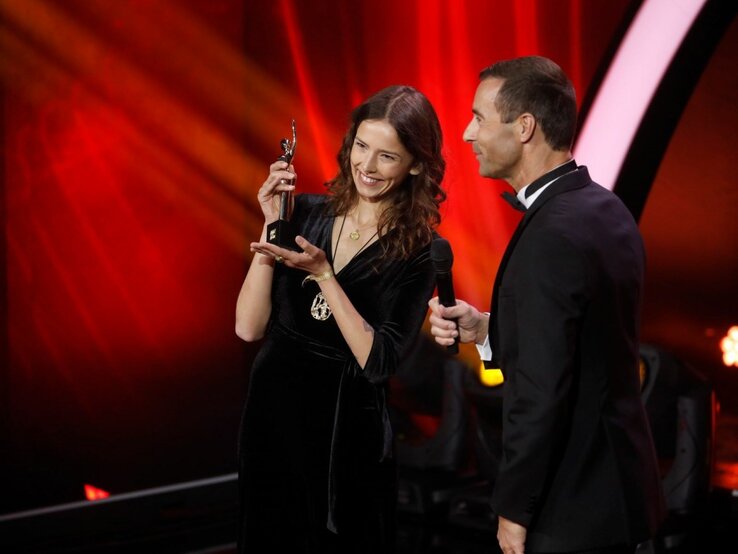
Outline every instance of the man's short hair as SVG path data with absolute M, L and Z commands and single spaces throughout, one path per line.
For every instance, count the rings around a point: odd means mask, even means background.
M 525 112 L 533 115 L 544 134 L 547 144 L 555 150 L 569 150 L 572 146 L 577 123 L 576 95 L 573 85 L 561 68 L 550 59 L 539 56 L 528 56 L 499 61 L 480 72 L 480 80 L 494 77 L 505 80 L 494 102 L 503 122 L 509 123 Z

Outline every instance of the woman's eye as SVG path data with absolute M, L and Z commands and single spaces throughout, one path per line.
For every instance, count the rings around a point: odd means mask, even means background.
M 396 157 L 388 154 L 381 154 L 381 158 L 385 161 L 390 162 L 394 162 L 398 159 Z

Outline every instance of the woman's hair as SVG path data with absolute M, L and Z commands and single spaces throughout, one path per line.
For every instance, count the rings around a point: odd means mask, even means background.
M 494 77 L 505 80 L 494 102 L 503 123 L 511 122 L 523 113 L 527 112 L 533 114 L 542 130 L 548 144 L 555 150 L 569 150 L 573 142 L 577 121 L 576 95 L 573 85 L 559 66 L 550 59 L 539 56 L 529 56 L 497 62 L 481 71 L 480 80 Z
M 406 258 L 418 248 L 427 245 L 432 240 L 434 228 L 440 223 L 439 205 L 447 197 L 441 186 L 445 171 L 445 161 L 442 156 L 442 133 L 435 110 L 424 95 L 411 86 L 390 86 L 373 95 L 352 111 L 350 124 L 337 157 L 339 168 L 338 174 L 325 185 L 331 193 L 331 202 L 336 215 L 345 214 L 357 203 L 358 195 L 353 179 L 350 157 L 357 130 L 363 120 L 382 120 L 388 122 L 395 130 L 402 144 L 413 157 L 413 166 L 420 169 L 419 175 L 408 174 L 404 181 L 387 192 L 384 212 L 380 214 L 378 223 L 379 239 L 385 257 Z

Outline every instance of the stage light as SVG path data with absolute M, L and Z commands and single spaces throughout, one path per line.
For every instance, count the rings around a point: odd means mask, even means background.
M 641 391 L 643 391 L 648 375 L 648 365 L 646 361 L 642 355 L 639 358 L 639 376 Z
M 479 380 L 484 386 L 491 387 L 496 387 L 501 385 L 504 381 L 503 375 L 500 369 L 486 369 L 483 362 L 480 362 L 478 369 L 478 374 Z
M 723 355 L 723 361 L 726 366 L 734 366 L 738 367 L 738 326 L 732 326 L 728 331 L 725 337 L 721 340 L 720 345 Z
M 110 493 L 102 489 L 93 486 L 88 484 L 84 484 L 84 489 L 86 500 L 93 501 L 110 497 Z

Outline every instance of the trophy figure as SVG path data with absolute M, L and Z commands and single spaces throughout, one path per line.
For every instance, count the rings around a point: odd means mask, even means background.
M 267 242 L 288 249 L 295 251 L 300 251 L 299 247 L 295 244 L 296 231 L 290 221 L 292 202 L 291 191 L 284 191 L 280 193 L 280 208 L 279 219 L 267 226 Z M 291 143 L 287 138 L 282 139 L 280 145 L 284 153 L 278 157 L 279 160 L 287 162 L 289 167 L 294 157 L 296 142 L 296 127 L 294 119 L 292 121 L 292 139 Z

